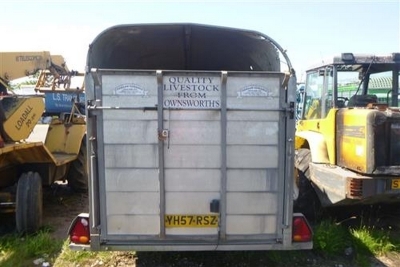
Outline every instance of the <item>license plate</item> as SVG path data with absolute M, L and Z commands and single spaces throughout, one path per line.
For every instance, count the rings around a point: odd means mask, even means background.
M 178 227 L 216 227 L 218 226 L 219 216 L 217 215 L 207 214 L 209 215 L 165 215 L 165 227 L 169 228 Z
M 391 188 L 394 189 L 400 189 L 400 178 L 398 179 L 392 179 Z

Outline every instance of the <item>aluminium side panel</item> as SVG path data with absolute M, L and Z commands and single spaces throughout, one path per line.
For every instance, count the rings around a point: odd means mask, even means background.
M 160 191 L 158 177 L 158 154 L 157 123 L 157 112 L 155 108 L 157 104 L 157 86 L 155 75 L 144 73 L 135 75 L 102 75 L 102 106 L 111 108 L 102 110 L 103 120 L 97 123 L 103 127 L 103 138 L 102 142 L 104 151 L 103 159 L 104 169 L 100 169 L 99 175 L 103 175 L 104 191 L 99 193 L 105 196 L 104 205 L 105 209 L 102 213 L 102 223 L 106 225 L 103 233 L 104 239 L 111 235 L 124 237 L 128 235 L 138 236 L 143 235 L 155 236 L 159 234 L 160 228 Z M 151 108 L 145 112 L 144 108 Z

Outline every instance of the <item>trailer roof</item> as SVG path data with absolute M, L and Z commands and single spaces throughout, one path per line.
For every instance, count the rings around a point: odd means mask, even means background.
M 105 30 L 96 37 L 90 46 L 87 59 L 88 68 L 115 69 L 158 69 L 181 70 L 202 70 L 259 71 L 280 71 L 280 60 L 278 51 L 282 50 L 285 58 L 288 59 L 284 51 L 274 40 L 263 34 L 253 31 L 197 24 L 136 24 L 132 25 L 118 25 Z

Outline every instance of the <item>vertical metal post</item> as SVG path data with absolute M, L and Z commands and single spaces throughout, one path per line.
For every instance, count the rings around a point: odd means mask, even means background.
M 392 89 L 392 101 L 391 106 L 396 107 L 398 106 L 399 85 L 399 73 L 400 69 L 398 65 L 396 64 L 393 71 L 392 76 L 392 82 L 393 80 Z
M 294 117 L 290 115 L 290 107 L 293 102 L 295 98 L 296 86 L 297 82 L 296 77 L 293 71 L 290 76 L 286 92 L 287 94 L 287 103 L 285 103 L 287 109 L 289 107 L 288 111 L 285 116 L 285 120 L 282 120 L 287 124 L 285 125 L 286 131 L 285 141 L 280 137 L 280 141 L 284 142 L 285 152 L 280 155 L 284 155 L 284 158 L 281 158 L 282 162 L 289 163 L 283 167 L 286 169 L 284 170 L 285 176 L 283 195 L 283 211 L 283 243 L 284 247 L 290 247 L 292 239 L 292 227 L 290 227 L 292 223 L 293 213 L 293 195 L 294 185 L 293 181 L 294 177 L 294 157 L 295 153 L 294 149 L 295 129 L 295 123 L 293 123 Z
M 221 190 L 220 195 L 221 193 L 220 206 L 220 221 L 219 238 L 223 241 L 226 237 L 226 200 L 227 168 L 227 78 L 228 74 L 226 71 L 222 71 L 221 74 L 221 135 Z
M 164 222 L 165 214 L 165 188 L 164 165 L 164 140 L 159 138 L 158 143 L 158 151 L 159 155 L 158 156 L 159 164 L 158 168 L 159 172 L 159 179 L 160 201 L 160 238 L 165 238 L 166 233 L 165 232 L 165 220 Z M 158 115 L 158 137 L 163 130 L 163 74 L 161 70 L 156 71 L 157 78 L 158 96 L 158 103 L 157 107 Z

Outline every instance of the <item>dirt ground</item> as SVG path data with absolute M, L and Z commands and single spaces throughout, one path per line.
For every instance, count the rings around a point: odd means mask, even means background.
M 167 252 L 157 252 L 137 253 L 136 258 L 132 258 L 132 254 L 121 252 L 114 252 L 115 256 L 112 263 L 105 264 L 95 258 L 90 266 L 111 266 L 160 267 L 181 266 L 190 267 L 227 266 L 232 267 L 239 266 L 243 267 L 247 266 L 251 267 L 262 266 L 280 266 L 278 267 L 290 266 L 351 267 L 355 267 L 354 262 L 344 256 L 345 255 L 332 259 L 328 259 L 324 258 L 312 251 L 303 251 L 300 261 L 276 265 L 267 252 L 237 252 L 233 253 L 225 252 L 204 252 L 200 253 L 190 252 L 171 253 Z M 55 231 L 51 234 L 56 238 L 62 240 L 67 239 L 67 234 L 70 224 L 75 216 L 82 212 L 88 212 L 89 206 L 87 194 L 80 194 L 71 192 L 65 184 L 59 184 L 44 191 L 44 213 L 43 222 Z M 400 266 L 400 253 L 390 253 L 390 254 L 374 258 L 371 258 L 370 267 L 396 267 Z M 394 229 L 398 231 L 400 235 L 400 229 Z
M 79 214 L 83 212 L 89 212 L 89 202 L 87 193 L 78 193 L 72 192 L 64 183 L 58 183 L 50 188 L 46 188 L 43 193 L 43 224 L 51 227 L 53 231 L 51 235 L 55 238 L 65 240 L 68 236 L 68 230 L 73 219 Z

